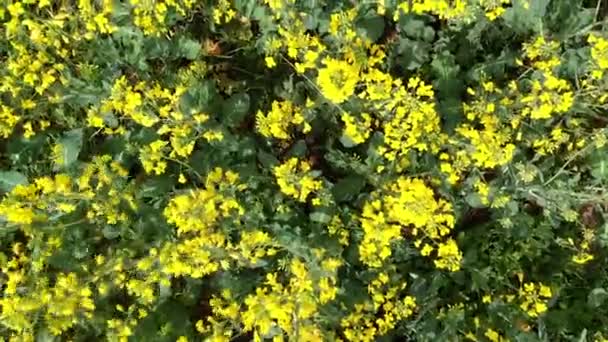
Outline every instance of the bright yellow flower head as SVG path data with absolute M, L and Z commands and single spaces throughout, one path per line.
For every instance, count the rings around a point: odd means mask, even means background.
M 322 185 L 321 181 L 316 179 L 311 174 L 310 170 L 311 166 L 307 161 L 300 161 L 296 158 L 292 158 L 281 165 L 275 167 L 273 171 L 280 189 L 285 194 L 296 199 L 301 202 L 306 202 L 308 195 L 321 189 Z
M 334 103 L 339 104 L 347 100 L 354 92 L 359 79 L 359 68 L 355 65 L 343 60 L 338 60 L 331 58 L 326 58 L 322 61 L 325 67 L 320 69 L 318 74 L 317 83 L 325 97 Z

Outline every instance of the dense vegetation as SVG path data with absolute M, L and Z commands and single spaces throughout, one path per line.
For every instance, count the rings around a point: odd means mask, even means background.
M 11 341 L 265 341 L 606 341 L 608 337 L 608 48 L 607 3 L 603 1 L 552 0 L 395 0 L 361 1 L 333 0 L 94 0 L 2 0 L 0 15 L 0 336 Z

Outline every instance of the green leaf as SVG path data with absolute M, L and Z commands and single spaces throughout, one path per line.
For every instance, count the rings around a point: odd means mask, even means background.
M 470 193 L 465 196 L 465 200 L 467 204 L 473 208 L 482 208 L 486 207 L 486 206 L 482 204 L 480 196 L 476 193 Z
M 286 155 L 288 157 L 296 157 L 301 158 L 305 156 L 308 149 L 306 144 L 304 140 L 298 140 L 289 150 Z
M 604 181 L 608 180 L 608 158 L 606 158 L 606 149 L 596 149 L 589 155 L 589 162 L 591 175 L 598 181 Z
M 6 192 L 10 192 L 16 185 L 23 184 L 27 184 L 28 180 L 26 176 L 19 172 L 15 171 L 0 171 L 0 190 Z
M 437 102 L 437 110 L 440 114 L 442 119 L 442 124 L 446 132 L 452 134 L 458 125 L 465 118 L 461 111 L 462 104 L 458 98 L 454 97 L 448 97 L 443 100 Z
M 574 78 L 581 73 L 581 68 L 585 65 L 585 61 L 586 57 L 585 54 L 584 49 L 570 49 L 565 51 L 562 58 L 563 62 L 560 66 L 560 71 L 562 72 L 570 78 L 574 79 Z
M 398 64 L 404 67 L 409 70 L 413 70 L 418 68 L 428 61 L 429 57 L 429 52 L 431 48 L 431 45 L 425 42 L 421 41 L 417 41 L 406 38 L 399 39 L 399 45 L 397 46 L 397 50 L 400 56 L 396 61 Z
M 368 16 L 363 18 L 359 21 L 358 26 L 366 37 L 373 42 L 379 39 L 382 35 L 384 31 L 385 25 L 384 18 L 375 14 Z
M 131 141 L 130 142 L 143 145 L 146 145 L 151 143 L 160 138 L 158 134 L 157 134 L 155 129 L 147 127 L 141 127 L 134 129 L 130 137 Z
M 181 111 L 187 113 L 194 111 L 204 111 L 208 112 L 211 111 L 212 106 L 217 96 L 217 90 L 213 81 L 209 80 L 206 80 L 194 87 L 192 87 L 181 97 L 179 106 Z
M 46 327 L 41 327 L 43 328 L 39 329 L 36 335 L 36 342 L 52 342 L 56 340 L 55 336 L 52 334 L 50 332 Z
M 606 160 L 600 160 L 598 161 L 592 165 L 592 168 L 591 173 L 593 177 L 599 180 L 604 180 L 608 178 L 608 161 Z
M 353 175 L 345 178 L 337 182 L 332 189 L 332 193 L 336 201 L 339 202 L 349 201 L 353 199 L 355 195 L 359 194 L 365 185 L 367 181 L 362 177 L 357 175 Z
M 200 54 L 201 50 L 201 46 L 197 41 L 190 39 L 182 37 L 178 43 L 178 49 L 180 56 L 181 56 L 189 60 L 194 60 L 198 58 Z
M 65 133 L 62 138 L 58 139 L 58 144 L 61 145 L 61 151 L 60 160 L 56 160 L 55 168 L 57 169 L 66 168 L 72 165 L 77 160 L 82 147 L 83 141 L 83 129 L 75 129 Z
M 142 197 L 154 198 L 163 194 L 170 192 L 175 185 L 175 180 L 165 175 L 159 176 L 149 176 L 141 186 L 141 190 L 140 193 Z
M 331 220 L 331 216 L 324 212 L 317 211 L 310 214 L 310 219 L 311 221 L 319 223 L 323 223 L 323 224 L 327 223 Z
M 161 299 L 166 299 L 170 298 L 171 294 L 172 294 L 172 290 L 170 286 L 165 286 L 161 284 L 159 284 L 159 294 Z
M 483 290 L 487 290 L 488 288 L 488 279 L 487 275 L 483 272 L 481 270 L 473 269 L 471 273 L 471 278 L 472 282 L 471 287 L 473 291 Z
M 224 121 L 229 125 L 233 127 L 238 125 L 245 117 L 249 110 L 250 106 L 250 96 L 246 93 L 237 93 L 232 96 L 224 102 L 222 107 L 223 111 Z
M 528 1 L 526 0 L 526 3 L 529 4 L 529 9 L 531 16 L 535 19 L 541 19 L 545 16 L 547 7 L 550 1 L 551 0 L 544 0 Z
M 311 9 L 311 12 L 306 12 L 303 21 L 305 26 L 307 30 L 315 30 L 319 24 L 319 21 L 323 14 L 323 13 L 322 9 L 318 8 Z
M 342 145 L 347 148 L 349 148 L 353 147 L 357 145 L 351 138 L 344 134 L 340 137 L 340 139 L 339 140 Z
M 578 340 L 576 341 L 581 342 L 586 342 L 587 340 L 587 330 L 588 329 L 584 328 L 579 336 Z
M 99 151 L 103 154 L 108 154 L 120 158 L 123 163 L 129 154 L 127 151 L 127 142 L 125 138 L 121 136 L 111 136 L 106 138 L 104 142 L 100 144 Z
M 590 307 L 596 308 L 600 307 L 605 301 L 608 297 L 608 291 L 602 288 L 595 288 L 589 293 L 587 302 Z
M 513 2 L 512 7 L 508 8 L 505 12 L 502 17 L 507 25 L 516 32 L 525 33 L 532 31 L 541 32 L 543 25 L 543 17 L 545 16 L 546 10 L 550 0 L 541 0 L 535 1 L 517 0 Z
M 120 236 L 121 232 L 119 228 L 115 226 L 110 225 L 106 225 L 102 230 L 102 234 L 106 239 L 111 240 L 116 238 Z
M 258 160 L 265 168 L 270 169 L 279 164 L 279 160 L 273 155 L 262 150 L 260 150 L 257 155 L 258 159 Z
M 444 53 L 436 56 L 431 63 L 431 69 L 435 77 L 434 86 L 438 91 L 438 98 L 443 99 L 453 97 L 459 97 L 459 95 L 464 89 L 463 81 L 458 76 L 461 68 L 456 64 L 454 56 L 448 53 Z
M 403 33 L 405 33 L 408 37 L 416 39 L 420 37 L 424 32 L 425 22 L 421 20 L 416 18 L 412 15 L 401 15 L 399 21 L 399 25 Z
M 27 165 L 46 157 L 48 157 L 43 154 L 48 151 L 45 147 L 47 140 L 42 134 L 37 134 L 37 135 L 28 139 L 21 137 L 14 139 L 9 139 L 5 144 L 6 151 L 10 156 L 12 163 L 16 165 Z

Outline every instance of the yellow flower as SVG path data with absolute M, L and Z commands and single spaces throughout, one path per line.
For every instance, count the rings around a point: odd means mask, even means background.
M 15 115 L 9 107 L 2 105 L 0 108 L 0 137 L 7 138 L 11 134 L 13 129 L 19 120 L 19 116 Z
M 574 104 L 574 94 L 570 85 L 566 80 L 557 78 L 548 72 L 545 72 L 543 81 L 535 80 L 532 83 L 532 88 L 530 94 L 522 97 L 520 101 L 524 106 L 521 114 L 529 116 L 533 119 L 548 119 L 554 114 L 563 113 L 567 112 Z
M 270 138 L 273 137 L 279 139 L 286 140 L 290 138 L 290 128 L 293 126 L 300 126 L 303 133 L 309 132 L 311 128 L 302 113 L 302 109 L 291 102 L 291 101 L 286 100 L 284 101 L 273 101 L 271 107 L 271 111 L 266 114 L 259 110 L 256 116 L 256 127 L 259 133 L 266 137 Z
M 347 100 L 354 92 L 359 80 L 359 68 L 356 66 L 346 61 L 333 59 L 328 57 L 323 60 L 324 68 L 319 69 L 317 80 L 317 82 L 324 96 L 332 102 L 339 104 Z
M 442 19 L 448 19 L 460 17 L 466 15 L 468 7 L 466 6 L 467 2 L 463 1 L 428 0 L 416 0 L 414 1 L 399 1 L 399 8 L 404 13 L 409 13 L 411 5 L 411 11 L 417 14 L 433 14 L 438 16 Z M 393 18 L 396 22 L 399 18 L 400 12 L 396 11 Z
M 371 280 L 368 286 L 369 300 L 356 304 L 350 314 L 341 320 L 341 325 L 344 330 L 344 336 L 350 341 L 362 341 L 371 342 L 377 340 L 378 336 L 386 334 L 395 327 L 398 322 L 407 318 L 413 314 L 416 307 L 416 302 L 414 297 L 400 295 L 402 294 L 406 284 L 402 281 L 396 284 L 391 283 L 391 278 L 384 272 L 380 272 L 376 278 Z
M 365 203 L 360 220 L 364 235 L 359 247 L 359 254 L 362 261 L 370 267 L 381 267 L 384 261 L 392 254 L 391 247 L 392 242 L 402 238 L 402 227 L 408 227 L 412 236 L 422 236 L 439 241 L 449 233 L 454 224 L 454 218 L 451 212 L 451 205 L 443 199 L 436 200 L 433 190 L 426 186 L 422 180 L 402 177 L 386 186 L 380 191 L 372 192 L 372 199 Z M 438 256 L 435 261 L 436 267 L 454 271 L 458 269 L 462 256 L 455 242 L 451 239 L 444 243 L 439 243 Z M 432 253 L 426 245 L 421 248 L 426 253 Z
M 23 136 L 27 139 L 28 139 L 35 135 L 35 132 L 32 126 L 32 122 L 30 121 L 28 121 L 23 124 L 24 133 Z
M 552 297 L 552 293 L 551 288 L 541 283 L 537 284 L 533 283 L 525 283 L 522 290 L 520 288 L 519 293 L 521 302 L 520 307 L 531 317 L 536 317 L 548 310 L 547 309 L 547 301 Z
M 505 13 L 506 9 L 502 6 L 511 4 L 511 0 L 479 0 L 480 4 L 485 10 L 486 17 L 491 21 L 495 20 L 504 13 Z
M 592 46 L 591 55 L 598 68 L 603 71 L 608 70 L 608 40 L 596 34 L 592 34 L 588 36 L 588 41 Z
M 164 152 L 167 142 L 161 140 L 157 140 L 142 148 L 140 152 L 140 159 L 145 171 L 149 173 L 153 173 L 158 175 L 163 174 L 167 166 L 167 162 L 164 160 L 165 156 Z
M 450 239 L 444 243 L 440 243 L 438 249 L 437 258 L 434 262 L 436 267 L 442 269 L 446 269 L 454 272 L 460 270 L 460 264 L 462 257 L 462 253 L 459 251 L 458 246 L 454 240 Z
M 594 256 L 591 254 L 587 252 L 580 252 L 573 256 L 572 257 L 572 261 L 578 264 L 585 264 L 590 261 L 594 259 Z
M 429 256 L 433 251 L 434 249 L 431 245 L 427 244 L 426 243 L 420 251 L 421 255 L 425 256 Z
M 363 113 L 360 115 L 361 119 L 355 117 L 345 112 L 341 117 L 341 118 L 345 125 L 344 131 L 344 135 L 352 141 L 355 145 L 363 143 L 370 136 L 371 130 L 372 119 L 370 115 L 366 113 Z
M 489 341 L 494 342 L 501 342 L 506 340 L 497 332 L 492 329 L 488 328 L 484 334 L 485 337 L 487 337 Z
M 51 153 L 51 158 L 55 164 L 56 166 L 61 167 L 64 165 L 64 150 L 63 145 L 59 143 L 55 143 L 53 146 Z
M 268 68 L 273 68 L 277 65 L 273 57 L 272 56 L 268 56 L 265 58 L 265 62 Z
M 277 183 L 281 191 L 285 194 L 296 199 L 301 202 L 305 202 L 310 194 L 322 188 L 322 183 L 311 175 L 310 168 L 310 164 L 306 161 L 300 161 L 296 158 L 292 158 L 284 163 L 274 168 L 273 172 L 276 178 Z

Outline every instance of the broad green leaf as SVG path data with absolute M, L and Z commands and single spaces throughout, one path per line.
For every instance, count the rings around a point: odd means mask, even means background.
M 471 278 L 472 282 L 471 287 L 473 291 L 483 290 L 487 290 L 488 286 L 488 278 L 486 274 L 480 270 L 474 269 L 473 269 L 471 273 Z
M 340 137 L 340 139 L 339 140 L 342 145 L 347 148 L 349 148 L 353 147 L 357 145 L 351 138 L 344 134 Z
M 363 18 L 359 20 L 358 26 L 366 37 L 373 42 L 379 39 L 382 35 L 384 31 L 385 25 L 384 18 L 380 16 L 374 14 Z
M 337 182 L 332 189 L 332 193 L 334 198 L 337 202 L 349 201 L 353 199 L 356 195 L 360 193 L 366 183 L 365 178 L 357 175 L 353 175 L 345 178 Z
M 171 294 L 172 294 L 172 290 L 170 286 L 165 286 L 161 284 L 159 284 L 159 292 L 160 298 L 164 300 L 165 299 L 170 298 Z
M 259 150 L 257 156 L 259 161 L 265 168 L 270 169 L 279 164 L 279 160 L 273 155 L 262 150 Z
M 291 157 L 296 157 L 301 158 L 305 156 L 308 149 L 306 144 L 304 140 L 298 140 L 297 142 L 293 144 L 293 145 L 287 153 L 286 156 Z
M 190 113 L 193 111 L 205 111 L 209 112 L 214 101 L 217 97 L 217 90 L 213 81 L 207 80 L 202 82 L 198 85 L 189 89 L 180 99 L 180 110 L 185 113 Z
M 547 7 L 551 0 L 537 0 L 533 1 L 521 0 L 522 1 L 517 1 L 520 2 L 525 1 L 528 5 L 529 6 L 528 10 L 530 11 L 531 16 L 535 19 L 540 19 L 544 17 L 545 16 Z
M 47 140 L 42 134 L 38 134 L 28 139 L 20 137 L 15 139 L 11 139 L 5 142 L 5 150 L 14 165 L 29 165 L 37 161 L 49 156 L 45 154 L 49 151 L 45 147 Z
M 10 192 L 16 185 L 23 184 L 27 184 L 28 180 L 26 176 L 19 172 L 15 171 L 0 171 L 0 190 L 6 192 Z
M 143 145 L 146 145 L 151 143 L 160 138 L 158 134 L 157 134 L 155 129 L 147 127 L 140 127 L 135 129 L 131 135 L 131 142 Z
M 434 86 L 438 91 L 439 98 L 443 99 L 448 98 L 459 97 L 459 94 L 464 90 L 463 82 L 459 76 L 460 68 L 455 62 L 455 57 L 449 53 L 444 53 L 436 56 L 431 63 L 431 69 L 435 77 Z
M 437 110 L 441 116 L 442 120 L 442 124 L 445 131 L 451 134 L 462 120 L 464 119 L 461 109 L 462 105 L 459 99 L 455 97 L 448 97 L 437 102 Z
M 178 50 L 181 56 L 185 58 L 190 60 L 194 60 L 199 57 L 201 52 L 201 48 L 200 43 L 194 40 L 182 37 L 178 43 Z
M 399 45 L 397 46 L 397 50 L 400 56 L 395 62 L 399 65 L 409 70 L 413 70 L 418 68 L 428 61 L 430 56 L 429 52 L 431 48 L 431 45 L 425 42 L 412 40 L 408 38 L 403 38 L 399 40 Z
M 425 22 L 422 20 L 417 18 L 413 15 L 401 15 L 399 21 L 399 25 L 403 33 L 405 33 L 408 37 L 416 39 L 421 37 L 424 33 Z
M 61 149 L 60 159 L 55 161 L 55 165 L 56 169 L 67 168 L 73 164 L 77 160 L 81 150 L 83 142 L 83 129 L 75 129 L 65 133 L 58 141 Z
M 473 208 L 482 208 L 486 207 L 486 206 L 482 204 L 480 196 L 476 193 L 470 193 L 464 197 L 467 204 Z
M 595 288 L 589 293 L 588 298 L 588 305 L 594 308 L 597 308 L 601 306 L 608 298 L 608 291 L 607 291 L 603 288 Z
M 317 27 L 319 23 L 318 18 L 321 11 L 317 9 L 316 13 L 308 14 L 304 17 L 303 21 L 305 26 L 307 30 L 315 30 Z
M 232 96 L 227 100 L 223 104 L 222 109 L 222 113 L 224 121 L 229 125 L 234 127 L 238 125 L 244 119 L 248 112 L 250 107 L 250 96 L 246 93 L 237 93 Z
M 43 328 L 39 329 L 36 335 L 36 342 L 52 342 L 56 340 L 56 337 L 52 334 L 50 332 L 46 327 L 41 327 Z
M 596 180 L 600 181 L 604 181 L 608 180 L 608 159 L 606 156 L 606 149 L 595 149 L 589 157 L 589 162 L 591 174 Z
M 530 31 L 540 32 L 543 27 L 543 17 L 545 16 L 546 10 L 550 0 L 536 0 L 534 1 L 520 0 L 513 1 L 513 5 L 506 10 L 502 17 L 507 25 L 516 32 L 521 33 L 526 33 Z
M 105 238 L 110 240 L 119 237 L 121 234 L 121 232 L 119 228 L 115 226 L 107 225 L 102 229 L 102 234 Z
M 331 216 L 324 212 L 317 211 L 310 214 L 310 219 L 311 221 L 319 223 L 323 223 L 323 224 L 327 223 L 331 220 Z
M 160 176 L 151 176 L 147 177 L 146 181 L 141 185 L 140 195 L 143 197 L 154 198 L 163 194 L 170 192 L 175 184 L 175 180 L 165 174 Z

